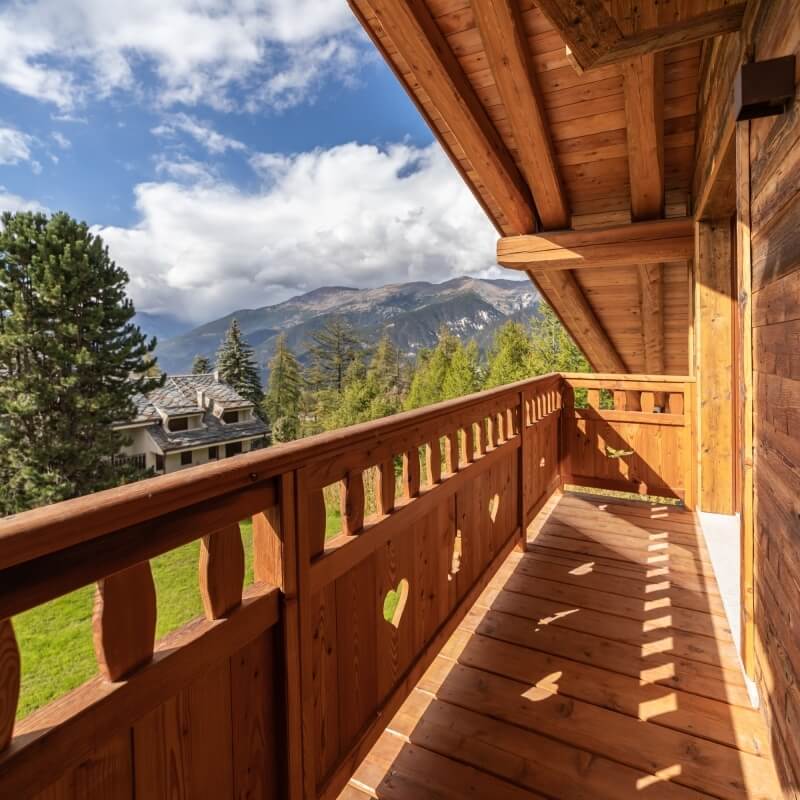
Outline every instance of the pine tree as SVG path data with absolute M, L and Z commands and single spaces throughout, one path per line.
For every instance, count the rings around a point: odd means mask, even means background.
M 216 366 L 222 381 L 230 385 L 244 398 L 253 403 L 258 413 L 261 413 L 261 406 L 263 399 L 263 391 L 254 356 L 253 350 L 244 338 L 237 320 L 233 319 L 224 339 L 217 353 Z
M 585 357 L 569 335 L 550 306 L 543 302 L 539 306 L 540 316 L 533 318 L 531 342 L 532 346 L 531 361 L 531 375 L 540 375 L 555 371 L 572 372 L 590 372 L 590 367 Z
M 439 331 L 437 344 L 432 351 L 425 350 L 418 352 L 416 368 L 405 403 L 407 410 L 433 404 L 444 399 L 444 385 L 453 355 L 460 346 L 460 342 L 446 326 L 442 326 Z
M 487 374 L 485 385 L 487 389 L 525 379 L 531 375 L 531 362 L 533 350 L 529 333 L 521 323 L 509 321 L 496 332 L 489 355 Z
M 362 350 L 362 343 L 352 326 L 344 318 L 336 316 L 329 319 L 325 325 L 311 336 L 312 341 L 309 351 L 311 358 L 311 367 L 307 377 L 309 385 L 317 391 L 327 389 L 340 393 L 344 390 L 346 374 L 350 365 Z
M 211 373 L 212 369 L 210 360 L 207 357 L 197 354 L 193 360 L 192 367 L 192 374 L 198 375 Z
M 115 466 L 114 458 L 126 442 L 126 436 L 113 428 L 113 423 L 131 419 L 135 413 L 133 398 L 158 386 L 164 379 L 151 374 L 156 340 L 148 339 L 132 321 L 135 311 L 125 292 L 129 276 L 111 260 L 102 240 L 66 214 L 5 213 L 0 226 L 0 483 L 0 513 L 7 514 L 106 488 L 137 476 L 131 468 Z
M 297 438 L 299 434 L 299 419 L 302 389 L 302 383 L 299 364 L 294 354 L 287 344 L 286 336 L 282 334 L 277 338 L 275 352 L 269 363 L 270 372 L 268 390 L 265 397 L 264 404 L 268 418 L 272 421 L 272 439 L 277 442 L 290 441 Z
M 481 374 L 479 358 L 479 351 L 476 343 L 473 339 L 465 347 L 459 340 L 452 356 L 442 386 L 442 399 L 453 399 L 471 394 L 479 390 L 481 385 Z

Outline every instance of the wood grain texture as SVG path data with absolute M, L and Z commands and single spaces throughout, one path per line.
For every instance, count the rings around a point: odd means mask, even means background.
M 199 563 L 199 582 L 204 611 L 207 619 L 213 620 L 226 616 L 241 603 L 245 567 L 245 563 L 241 532 L 237 522 L 226 528 L 201 539 Z
M 360 532 L 364 525 L 365 503 L 363 476 L 362 470 L 351 470 L 341 484 L 341 504 L 342 532 L 346 535 L 354 535 Z
M 95 651 L 99 667 L 103 675 L 110 681 L 117 681 L 152 659 L 155 639 L 156 617 L 156 593 L 149 562 L 144 562 L 103 579 L 96 584 L 92 626 Z
M 0 625 L 0 753 L 6 748 L 11 740 L 16 714 L 20 688 L 20 655 L 11 620 L 1 620 Z
M 512 132 L 518 148 L 522 171 L 531 190 L 544 229 L 566 228 L 569 223 L 569 211 L 550 137 L 540 92 L 531 62 L 523 21 L 518 4 L 512 0 L 475 0 L 472 9 L 500 96 L 507 110 Z

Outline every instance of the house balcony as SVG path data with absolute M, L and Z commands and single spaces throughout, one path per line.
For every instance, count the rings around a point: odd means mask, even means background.
M 43 508 L 0 521 L 0 797 L 505 798 L 779 798 L 764 721 L 750 701 L 706 545 L 693 512 L 696 482 L 694 380 L 680 377 L 555 374 Z M 99 672 L 94 679 L 14 724 L 21 668 L 11 620 L 15 614 L 96 582 L 93 634 Z M 206 614 L 156 642 L 156 595 L 149 560 L 197 539 L 201 541 L 198 582 Z M 252 517 L 254 582 L 243 590 L 245 556 L 238 522 Z M 326 515 L 335 492 L 341 505 L 341 532 L 326 536 Z

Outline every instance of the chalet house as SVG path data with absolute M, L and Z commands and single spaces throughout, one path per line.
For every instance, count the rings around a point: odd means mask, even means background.
M 253 404 L 239 395 L 233 387 L 221 381 L 216 373 L 168 376 L 164 386 L 135 399 L 137 416 L 114 427 L 130 436 L 131 442 L 123 450 L 119 457 L 134 461 L 143 468 L 151 468 L 158 474 L 173 472 L 189 466 L 215 461 L 263 447 L 268 431 L 267 426 L 256 416 Z
M 350 0 L 351 8 L 497 230 L 496 262 L 533 280 L 589 360 L 593 374 L 554 373 L 20 514 L 0 522 L 0 798 L 288 798 L 292 800 L 665 799 L 800 800 L 800 30 L 799 0 Z M 94 582 L 93 629 L 97 675 L 68 694 L 17 720 L 20 681 L 29 665 L 19 657 L 14 616 Z M 156 641 L 158 600 L 150 560 L 192 541 L 201 542 L 198 579 L 204 615 Z M 223 413 L 225 401 L 198 387 L 175 392 L 177 433 L 153 405 L 163 442 Z M 244 587 L 246 545 L 254 581 Z

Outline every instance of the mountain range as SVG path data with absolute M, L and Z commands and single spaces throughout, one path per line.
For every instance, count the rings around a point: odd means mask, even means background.
M 338 315 L 348 320 L 368 344 L 375 343 L 385 332 L 402 352 L 412 356 L 420 349 L 434 345 L 441 325 L 445 325 L 463 340 L 475 339 L 483 350 L 488 346 L 496 329 L 509 320 L 526 320 L 536 312 L 539 298 L 535 288 L 529 281 L 492 280 L 461 277 L 439 284 L 424 282 L 393 284 L 371 289 L 336 286 L 319 288 L 277 304 L 256 309 L 243 309 L 166 339 L 160 337 L 177 324 L 175 320 L 163 320 L 156 315 L 137 315 L 137 321 L 145 332 L 159 335 L 159 344 L 156 352 L 160 368 L 170 374 L 188 373 L 195 355 L 204 355 L 213 360 L 221 341 L 234 318 L 238 320 L 245 338 L 254 349 L 258 362 L 264 368 L 273 352 L 276 338 L 281 332 L 286 334 L 288 343 L 303 363 L 307 359 L 310 334 L 324 326 L 331 317 Z

